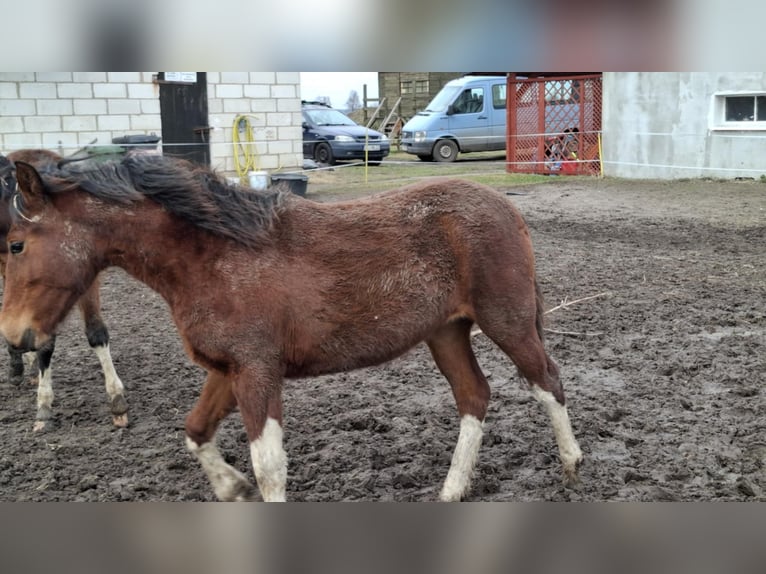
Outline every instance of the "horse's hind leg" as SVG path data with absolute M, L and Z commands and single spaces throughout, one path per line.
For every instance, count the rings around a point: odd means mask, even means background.
M 495 308 L 489 313 L 480 315 L 487 318 L 479 324 L 486 335 L 492 340 L 512 359 L 520 374 L 531 386 L 533 395 L 545 408 L 551 421 L 558 447 L 563 468 L 565 485 L 574 486 L 579 482 L 578 468 L 582 460 L 582 453 L 573 433 L 565 401 L 564 391 L 559 378 L 558 368 L 545 351 L 542 338 L 540 316 L 536 317 L 534 309 L 527 315 L 531 318 L 526 321 L 520 320 L 525 314 L 519 313 L 506 324 L 499 309 Z
M 100 362 L 105 380 L 105 386 L 110 402 L 110 410 L 112 414 L 113 424 L 117 427 L 126 427 L 128 423 L 128 406 L 124 396 L 124 386 L 115 369 L 109 349 L 109 333 L 100 315 L 100 296 L 99 292 L 100 286 L 97 279 L 82 297 L 78 303 L 82 315 L 88 342 L 95 352 Z
M 470 328 L 472 323 L 466 319 L 447 324 L 427 341 L 430 350 L 438 367 L 450 383 L 461 420 L 459 437 L 452 459 L 449 471 L 439 498 L 444 501 L 459 501 L 469 489 L 483 434 L 483 422 L 486 414 L 490 393 L 489 386 L 476 360 L 470 345 Z
M 211 372 L 208 376 L 199 400 L 186 420 L 186 443 L 189 450 L 198 460 L 206 473 L 218 499 L 224 501 L 242 501 L 255 499 L 256 490 L 244 475 L 230 465 L 226 463 L 215 444 L 214 437 L 219 424 L 236 407 L 236 402 L 229 379 L 220 374 Z

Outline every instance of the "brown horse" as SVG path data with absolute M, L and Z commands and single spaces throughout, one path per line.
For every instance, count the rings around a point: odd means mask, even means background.
M 433 180 L 361 200 L 330 204 L 315 203 L 275 188 L 259 192 L 231 185 L 209 170 L 163 156 L 136 156 L 90 169 L 73 165 L 38 172 L 31 165 L 16 164 L 20 197 L 17 218 L 9 234 L 8 278 L 0 321 L 0 331 L 16 348 L 35 349 L 45 345 L 58 324 L 102 269 L 117 265 L 164 296 L 190 357 L 208 372 L 199 400 L 186 419 L 187 446 L 200 462 L 220 500 L 250 500 L 256 493 L 247 478 L 224 461 L 213 439 L 223 418 L 238 406 L 248 435 L 255 477 L 264 500 L 285 500 L 287 458 L 282 445 L 282 379 L 332 373 L 383 363 L 425 340 L 439 368 L 451 385 L 461 420 L 457 444 L 440 498 L 457 501 L 467 492 L 479 449 L 490 390 L 471 349 L 470 329 L 474 322 L 511 358 L 551 417 L 566 481 L 575 482 L 582 455 L 572 431 L 557 368 L 543 348 L 543 303 L 536 279 L 533 250 L 525 221 L 506 197 L 482 185 L 456 180 Z
M 127 408 L 123 385 L 115 370 L 109 349 L 109 334 L 100 314 L 100 285 L 97 277 L 77 302 L 84 323 L 87 340 L 99 359 L 104 376 L 114 425 L 120 427 L 126 426 L 128 422 Z M 8 257 L 7 236 L 11 223 L 11 203 L 16 185 L 15 173 L 13 165 L 17 161 L 33 164 L 40 168 L 56 166 L 63 158 L 54 152 L 40 149 L 29 149 L 10 152 L 7 157 L 0 155 L 0 273 L 6 281 L 6 262 Z M 38 372 L 37 414 L 33 430 L 38 431 L 49 428 L 52 416 L 53 391 L 52 386 L 51 360 L 55 345 L 53 335 L 48 343 L 36 351 Z M 24 365 L 21 352 L 9 346 L 10 362 L 8 379 L 11 384 L 18 385 L 23 381 Z

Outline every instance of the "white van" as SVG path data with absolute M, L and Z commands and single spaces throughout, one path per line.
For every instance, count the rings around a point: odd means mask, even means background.
M 465 76 L 448 82 L 423 111 L 419 112 L 402 127 L 401 145 L 404 151 L 416 155 L 423 161 L 453 162 L 459 153 L 504 150 L 506 146 L 506 91 L 507 81 L 505 76 Z

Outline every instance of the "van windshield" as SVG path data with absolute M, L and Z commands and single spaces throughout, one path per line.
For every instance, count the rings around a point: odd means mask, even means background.
M 448 107 L 452 102 L 457 94 L 461 91 L 461 87 L 455 86 L 445 86 L 433 99 L 426 108 L 425 111 L 430 112 L 435 112 L 439 113 L 446 112 Z

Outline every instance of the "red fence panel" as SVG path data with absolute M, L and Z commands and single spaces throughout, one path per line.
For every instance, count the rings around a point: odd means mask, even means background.
M 509 74 L 507 88 L 507 171 L 517 173 L 594 175 L 600 173 L 599 137 L 601 130 L 602 93 L 602 79 L 601 74 L 567 76 L 563 75 L 519 78 L 514 74 Z

